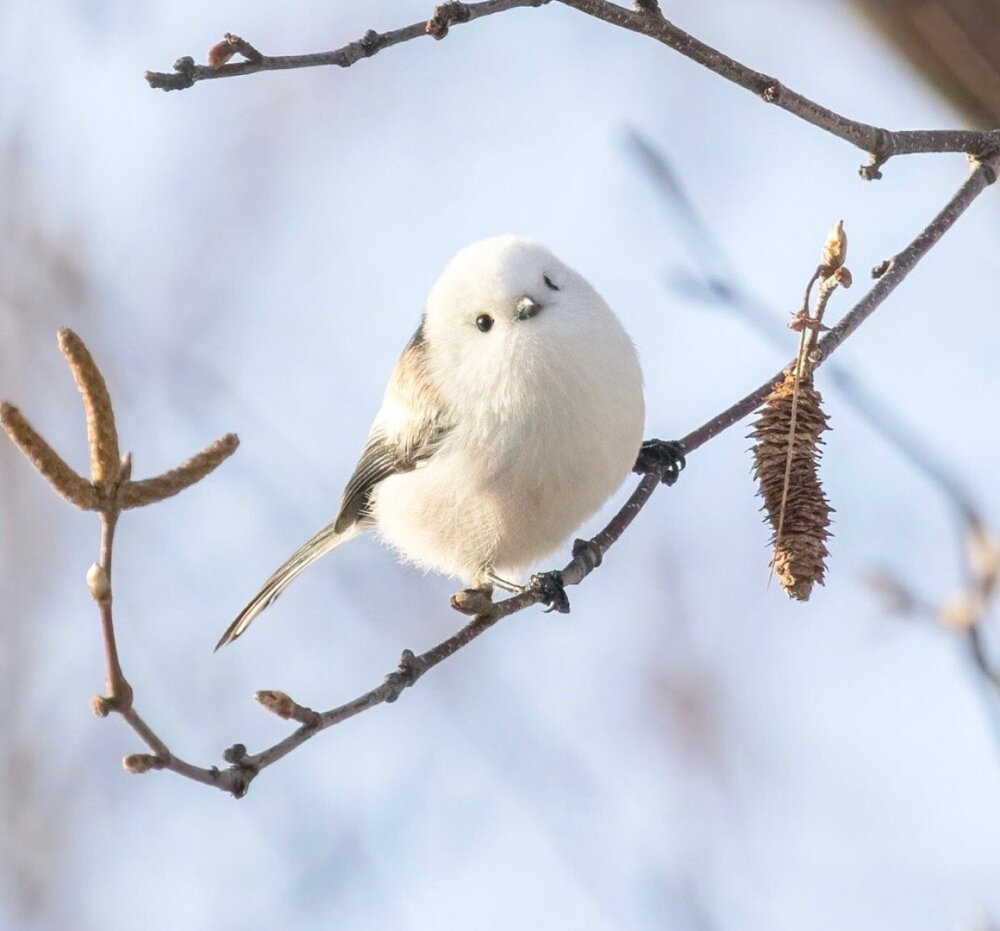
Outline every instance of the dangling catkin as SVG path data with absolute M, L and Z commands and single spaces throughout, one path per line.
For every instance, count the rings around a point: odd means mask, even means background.
M 801 601 L 807 601 L 815 582 L 823 585 L 831 509 L 818 476 L 821 436 L 829 428 L 820 393 L 813 386 L 811 376 L 801 378 L 795 400 L 795 372 L 792 368 L 769 395 L 750 434 L 754 441 L 754 472 L 767 516 L 774 531 L 772 542 L 774 546 L 773 568 L 788 596 Z M 790 464 L 788 460 L 790 438 L 792 434 L 793 402 L 795 407 L 794 439 Z M 786 470 L 789 487 L 785 493 Z

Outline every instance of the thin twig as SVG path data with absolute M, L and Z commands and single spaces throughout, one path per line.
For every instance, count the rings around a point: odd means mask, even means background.
M 851 119 L 823 106 L 784 85 L 771 76 L 744 65 L 677 27 L 645 2 L 636 11 L 605 0 L 560 0 L 564 5 L 609 24 L 655 39 L 659 42 L 770 103 L 868 153 L 869 161 L 858 170 L 865 180 L 881 178 L 880 168 L 893 156 L 906 154 L 960 152 L 984 159 L 1000 145 L 1000 130 L 909 130 L 893 131 Z M 430 20 L 383 33 L 370 30 L 360 39 L 331 51 L 301 55 L 266 56 L 229 33 L 223 43 L 244 43 L 256 54 L 249 60 L 214 67 L 196 64 L 190 56 L 176 60 L 173 73 L 146 72 L 146 79 L 151 87 L 168 91 L 186 89 L 201 81 L 261 72 L 323 66 L 349 67 L 383 49 L 427 35 L 442 39 L 450 26 L 521 7 L 544 5 L 549 0 L 487 0 L 477 3 L 446 3 L 436 8 Z
M 107 670 L 108 697 L 97 697 L 96 702 L 104 702 L 105 713 L 109 710 L 125 711 L 131 708 L 133 693 L 123 673 L 117 648 L 113 620 L 111 579 L 114 536 L 118 515 L 114 510 L 101 514 L 101 557 L 99 565 L 104 575 L 103 591 L 96 591 L 95 596 L 100 612 Z
M 717 238 L 693 204 L 665 156 L 643 137 L 633 131 L 628 138 L 641 163 L 666 197 L 673 216 L 682 223 L 684 238 L 701 267 L 706 292 L 715 300 L 733 309 L 778 346 L 786 345 L 785 329 L 767 309 L 747 292 Z M 961 476 L 945 463 L 936 450 L 926 445 L 874 392 L 844 368 L 832 364 L 825 370 L 850 406 L 944 497 L 955 514 L 959 542 L 969 549 L 970 542 L 978 539 L 980 550 L 990 545 L 981 511 Z M 973 667 L 987 689 L 987 699 L 1000 697 L 1000 670 L 989 656 L 983 635 L 983 623 L 995 592 L 997 568 L 977 566 L 971 552 L 960 552 L 960 561 L 965 573 L 965 590 L 975 595 L 973 601 L 983 607 L 978 618 L 970 618 L 962 625 Z M 869 584 L 878 588 L 890 611 L 940 621 L 938 605 L 914 593 L 891 574 L 879 572 L 870 575 Z M 988 709 L 1000 743 L 1000 713 L 994 701 Z M 872 272 L 874 277 L 881 277 L 892 267 L 892 260 L 887 260 Z
M 787 344 L 787 331 L 769 307 L 749 293 L 711 228 L 696 208 L 667 159 L 647 138 L 632 130 L 627 138 L 641 164 L 665 196 L 673 218 L 681 224 L 682 239 L 696 262 L 700 265 L 703 282 L 684 280 L 674 284 L 689 294 L 695 286 L 703 288 L 695 296 L 727 307 L 735 311 L 783 352 Z M 966 522 L 971 521 L 977 510 L 972 494 L 959 474 L 944 461 L 937 450 L 924 442 L 889 408 L 876 392 L 853 373 L 836 363 L 830 363 L 824 370 L 826 379 L 833 382 L 848 405 L 878 434 L 899 451 L 910 464 L 933 484 L 941 487 Z M 890 259 L 879 265 L 877 278 L 886 272 L 891 264 Z
M 996 180 L 997 155 L 982 162 L 974 161 L 971 172 L 956 193 L 938 214 L 911 243 L 893 257 L 890 268 L 852 309 L 821 339 L 811 354 L 811 361 L 815 368 L 823 363 L 884 301 L 906 277 L 929 250 L 983 191 Z M 759 407 L 773 386 L 782 376 L 782 370 L 769 380 L 736 402 L 724 411 L 683 438 L 681 442 L 688 451 L 694 450 Z
M 188 55 L 177 60 L 172 73 L 146 71 L 145 77 L 151 88 L 167 91 L 186 89 L 201 81 L 271 71 L 327 66 L 348 67 L 385 49 L 420 37 L 444 38 L 450 26 L 521 7 L 541 6 L 549 0 L 485 0 L 475 3 L 445 3 L 436 8 L 431 18 L 397 29 L 381 33 L 369 29 L 362 38 L 330 51 L 308 54 L 271 56 L 262 54 L 239 37 L 228 34 L 224 42 L 234 46 L 240 44 L 256 53 L 244 61 L 224 64 L 218 67 L 199 65 Z M 244 48 L 235 47 L 234 51 L 246 55 Z

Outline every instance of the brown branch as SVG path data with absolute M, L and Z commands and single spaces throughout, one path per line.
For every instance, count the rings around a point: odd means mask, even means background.
M 605 0 L 559 0 L 565 5 L 607 23 L 651 38 L 770 103 L 868 153 L 869 161 L 858 170 L 865 180 L 881 178 L 880 168 L 894 155 L 961 152 L 983 160 L 1000 146 L 1000 130 L 889 130 L 849 118 L 819 104 L 768 75 L 743 64 L 694 37 L 663 17 L 655 0 L 636 0 L 636 11 Z M 150 87 L 167 91 L 189 88 L 199 81 L 270 71 L 325 66 L 348 67 L 389 47 L 427 35 L 443 39 L 451 26 L 520 7 L 544 5 L 549 0 L 487 0 L 477 3 L 446 3 L 436 8 L 430 20 L 383 33 L 370 30 L 360 39 L 332 51 L 300 55 L 264 56 L 239 37 L 229 34 L 209 52 L 210 65 L 197 65 L 190 56 L 176 60 L 173 73 L 145 72 Z M 212 65 L 235 51 L 247 56 L 246 61 Z
M 97 716 L 104 717 L 111 711 L 125 712 L 132 707 L 133 692 L 123 673 L 117 649 L 113 619 L 111 575 L 114 535 L 118 513 L 113 507 L 101 513 L 100 562 L 93 565 L 87 579 L 92 595 L 99 608 L 107 672 L 107 696 L 95 696 L 91 704 Z
M 360 39 L 331 51 L 297 55 L 268 56 L 262 54 L 239 37 L 228 33 L 223 42 L 248 59 L 242 62 L 222 64 L 216 67 L 197 65 L 189 55 L 175 61 L 173 73 L 146 72 L 145 77 L 151 88 L 167 91 L 187 89 L 200 81 L 263 72 L 326 66 L 348 67 L 385 49 L 420 37 L 444 38 L 452 25 L 463 23 L 515 8 L 544 5 L 549 0 L 485 0 L 475 3 L 446 3 L 436 7 L 431 19 L 382 33 L 370 29 Z M 218 44 L 212 51 L 218 61 Z
M 241 798 L 258 774 L 319 733 L 376 706 L 396 701 L 405 689 L 415 684 L 424 674 L 472 642 L 503 619 L 542 602 L 541 593 L 530 588 L 492 605 L 489 611 L 475 616 L 459 631 L 420 655 L 404 649 L 397 668 L 388 674 L 379 685 L 341 705 L 321 713 L 302 706 L 282 691 L 259 691 L 255 697 L 264 708 L 301 724 L 281 741 L 253 755 L 240 743 L 225 751 L 226 769 L 197 767 L 177 757 L 131 707 L 120 713 L 154 754 L 132 754 L 122 762 L 130 773 L 162 768 Z M 832 353 L 881 303 L 995 177 L 995 164 L 977 164 L 957 193 L 917 238 L 893 258 L 890 268 L 861 301 L 819 343 L 810 360 L 815 367 L 821 365 Z M 574 547 L 574 556 L 560 572 L 563 585 L 578 585 L 593 571 L 639 513 L 663 479 L 660 473 L 645 473 L 625 504 L 602 531 L 592 539 Z M 690 433 L 681 441 L 687 451 L 692 451 L 754 411 L 775 381 L 771 378 L 759 388 L 716 417 Z
M 647 16 L 627 9 L 607 0 L 559 0 L 564 4 L 610 24 L 648 36 L 774 105 L 868 153 L 870 162 L 859 170 L 864 179 L 873 180 L 881 177 L 880 167 L 894 155 L 925 153 L 961 152 L 980 157 L 992 152 L 1000 143 L 1000 131 L 932 130 L 893 131 L 851 119 L 825 107 L 784 85 L 774 78 L 747 66 L 685 32 L 666 19 Z
M 783 351 L 787 343 L 787 332 L 772 310 L 748 292 L 715 234 L 695 207 L 666 157 L 645 138 L 633 130 L 628 137 L 633 151 L 665 199 L 674 220 L 679 223 L 681 238 L 700 267 L 700 278 L 679 278 L 673 284 L 684 296 L 714 302 L 735 312 Z M 824 369 L 826 378 L 835 384 L 846 403 L 933 484 L 940 486 L 966 521 L 972 520 L 977 510 L 971 493 L 959 475 L 941 459 L 938 450 L 923 443 L 885 404 L 875 391 L 842 366 L 832 363 Z M 891 261 L 887 259 L 872 270 L 873 280 L 881 277 L 889 268 Z
M 996 180 L 998 156 L 994 155 L 987 160 L 974 162 L 972 171 L 956 193 L 932 221 L 913 241 L 891 259 L 889 268 L 863 298 L 821 339 L 810 355 L 810 360 L 816 368 L 825 361 L 884 301 L 903 280 L 930 249 L 982 192 Z M 749 414 L 760 405 L 773 386 L 783 376 L 780 370 L 776 375 L 705 424 L 685 436 L 681 442 L 687 451 L 692 451 Z
M 118 438 L 106 383 L 88 349 L 76 334 L 65 328 L 59 331 L 59 344 L 75 376 L 84 398 L 94 482 L 89 482 L 68 466 L 10 403 L 0 404 L 0 420 L 14 443 L 63 496 L 79 506 L 101 512 L 100 560 L 87 572 L 87 584 L 99 610 L 107 674 L 107 694 L 94 697 L 92 707 L 96 715 L 105 717 L 112 712 L 118 712 L 154 753 L 129 755 L 122 761 L 127 771 L 136 773 L 167 767 L 189 778 L 214 786 L 222 777 L 217 768 L 201 769 L 174 756 L 133 707 L 133 691 L 124 675 L 117 647 L 113 615 L 112 564 L 115 528 L 122 509 L 158 501 L 204 478 L 236 449 L 239 440 L 232 434 L 223 437 L 189 461 L 157 478 L 135 483 L 131 482 L 131 455 L 126 455 L 111 468 L 110 455 L 118 451 Z M 237 794 L 237 766 L 226 779 L 226 789 Z
M 953 511 L 964 549 L 959 558 L 965 574 L 962 611 L 965 617 L 957 625 L 966 638 L 973 667 L 995 698 L 1000 697 L 1000 668 L 990 656 L 981 629 L 996 596 L 1000 565 L 1000 554 L 987 533 L 982 512 L 960 476 L 941 459 L 938 451 L 925 445 L 875 393 L 847 371 L 833 364 L 825 370 L 850 406 L 943 496 Z M 665 156 L 643 137 L 633 132 L 629 141 L 682 227 L 681 232 L 701 267 L 703 297 L 708 297 L 732 309 L 782 348 L 786 341 L 785 332 L 773 313 L 746 291 L 712 230 L 697 211 Z M 881 571 L 868 572 L 865 581 L 890 613 L 942 622 L 942 609 L 928 598 L 920 597 L 894 575 Z M 871 271 L 876 280 L 893 265 L 888 259 Z M 1000 747 L 1000 726 L 996 707 L 989 708 Z

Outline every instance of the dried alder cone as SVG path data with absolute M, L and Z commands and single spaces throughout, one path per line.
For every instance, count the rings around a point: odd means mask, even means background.
M 767 518 L 774 530 L 772 567 L 788 596 L 804 602 L 809 599 L 815 582 L 823 585 L 831 509 L 818 476 L 821 436 L 830 427 L 822 406 L 822 398 L 814 386 L 811 353 L 818 331 L 827 329 L 822 320 L 833 292 L 839 287 L 850 288 L 853 279 L 846 265 L 848 242 L 842 220 L 834 224 L 825 238 L 818 267 L 809 281 L 800 310 L 793 317 L 790 328 L 800 333 L 798 356 L 766 398 L 751 435 L 754 440 L 754 469 Z M 815 307 L 810 309 L 811 291 L 818 280 L 819 286 Z
M 815 582 L 823 585 L 831 509 L 817 474 L 823 433 L 829 429 L 827 416 L 821 408 L 822 399 L 809 377 L 800 380 L 796 399 L 795 372 L 792 368 L 769 394 L 750 435 L 754 440 L 754 470 L 768 520 L 774 530 L 773 568 L 787 595 L 801 601 L 808 600 Z M 792 435 L 793 403 L 795 407 L 794 435 L 789 469 L 789 440 Z M 784 493 L 786 468 L 788 473 L 788 492 Z

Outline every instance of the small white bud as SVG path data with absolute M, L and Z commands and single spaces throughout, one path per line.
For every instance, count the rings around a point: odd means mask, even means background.
M 111 595 L 111 590 L 110 581 L 106 572 L 100 564 L 94 563 L 87 572 L 87 584 L 92 595 L 95 600 L 100 603 L 109 600 Z

